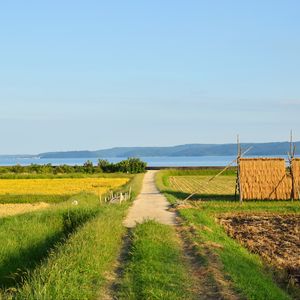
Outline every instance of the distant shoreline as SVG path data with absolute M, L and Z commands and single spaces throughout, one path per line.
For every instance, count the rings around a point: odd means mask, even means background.
M 162 157 L 140 157 L 141 160 L 146 162 L 149 168 L 193 168 L 222 167 L 226 166 L 233 161 L 236 157 L 236 155 L 231 155 L 229 156 L 204 156 Z M 43 158 L 37 159 L 14 157 L 0 157 L 0 166 L 9 166 L 20 165 L 24 166 L 28 165 L 33 164 L 43 165 L 50 164 L 54 166 L 59 165 L 68 165 L 73 166 L 78 165 L 82 165 L 88 160 L 92 161 L 95 166 L 98 162 L 98 158 L 82 157 L 84 158 Z M 122 160 L 129 158 L 127 157 L 105 157 L 100 159 L 105 159 L 112 163 L 116 163 Z M 272 155 L 268 157 L 280 157 L 287 159 L 287 155 Z M 267 157 L 265 154 L 264 157 Z

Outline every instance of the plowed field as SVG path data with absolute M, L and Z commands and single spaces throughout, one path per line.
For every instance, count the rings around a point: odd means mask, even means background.
M 238 215 L 224 216 L 220 218 L 220 222 L 224 227 L 228 235 L 236 239 L 250 250 L 253 252 L 258 253 L 263 259 L 277 268 L 284 270 L 288 274 L 290 282 L 300 286 L 300 215 L 292 214 L 285 215 L 249 214 L 242 214 Z

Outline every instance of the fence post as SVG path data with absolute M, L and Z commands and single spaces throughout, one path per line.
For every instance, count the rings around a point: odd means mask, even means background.
M 129 192 L 129 200 L 131 197 L 131 192 L 132 190 L 130 185 Z

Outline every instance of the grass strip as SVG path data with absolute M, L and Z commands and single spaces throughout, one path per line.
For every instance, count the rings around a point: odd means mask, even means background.
M 0 204 L 5 204 L 20 203 L 37 203 L 41 202 L 48 203 L 59 203 L 68 200 L 70 197 L 70 195 L 38 195 L 24 194 L 18 195 L 6 194 L 4 195 L 0 195 Z
M 73 234 L 65 244 L 55 250 L 43 264 L 32 272 L 27 278 L 23 286 L 19 288 L 14 298 L 19 299 L 95 299 L 99 291 L 99 287 L 106 282 L 105 272 L 109 271 L 116 258 L 122 242 L 122 237 L 125 230 L 121 222 L 127 209 L 128 204 L 123 204 L 119 205 L 102 206 L 99 216 L 87 223 L 79 230 Z
M 193 298 L 188 277 L 188 272 L 185 267 L 179 242 L 174 229 L 167 225 L 159 224 L 153 221 L 149 221 L 139 225 L 133 230 L 132 243 L 129 260 L 124 271 L 124 276 L 120 284 L 120 288 L 118 294 L 118 299 L 191 299 Z

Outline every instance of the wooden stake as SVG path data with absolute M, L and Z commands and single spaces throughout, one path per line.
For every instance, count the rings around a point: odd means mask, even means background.
M 295 146 L 293 144 L 293 133 L 291 129 L 290 136 L 290 146 L 289 161 L 289 165 L 290 171 L 292 182 L 291 200 L 292 201 L 293 201 L 296 195 L 295 190 L 295 180 L 293 172 L 293 167 L 292 167 L 295 151 Z
M 130 200 L 131 196 L 132 189 L 130 185 L 129 192 L 129 198 Z
M 242 155 L 241 150 L 240 142 L 239 138 L 239 134 L 237 137 L 237 146 L 238 150 L 237 159 L 237 189 L 239 192 L 239 201 L 242 202 L 243 200 L 243 196 L 241 187 L 240 174 L 240 159 Z

